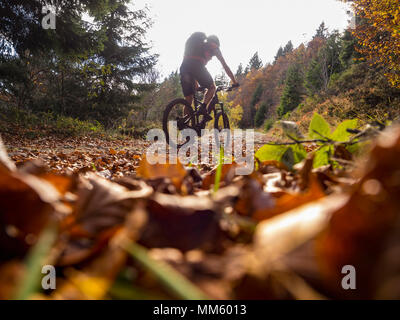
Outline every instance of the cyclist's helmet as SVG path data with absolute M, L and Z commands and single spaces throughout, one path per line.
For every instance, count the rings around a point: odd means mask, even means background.
M 219 38 L 215 35 L 211 35 L 207 37 L 207 42 L 210 43 L 214 43 L 219 47 L 220 47 L 220 43 Z

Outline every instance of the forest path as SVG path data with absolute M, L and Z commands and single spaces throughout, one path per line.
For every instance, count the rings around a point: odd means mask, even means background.
M 150 143 L 142 139 L 127 138 L 114 140 L 105 138 L 81 136 L 83 137 L 68 137 L 64 138 L 55 136 L 41 136 L 34 139 L 25 137 L 6 134 L 2 134 L 3 141 L 6 147 L 9 156 L 18 166 L 29 160 L 39 160 L 45 163 L 51 171 L 59 173 L 83 173 L 89 171 L 95 171 L 107 178 L 117 178 L 117 177 L 134 175 L 137 168 Z M 260 132 L 254 132 L 254 152 L 269 140 L 265 134 Z

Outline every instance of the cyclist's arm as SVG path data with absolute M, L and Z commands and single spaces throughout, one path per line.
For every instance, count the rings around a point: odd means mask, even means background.
M 232 82 L 232 84 L 237 84 L 236 78 L 235 77 L 222 55 L 221 51 L 218 49 L 216 49 L 215 54 L 215 55 L 217 58 L 221 63 L 225 71 L 231 80 Z

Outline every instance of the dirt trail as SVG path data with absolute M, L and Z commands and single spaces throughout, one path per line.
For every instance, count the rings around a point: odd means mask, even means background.
M 150 143 L 142 139 L 135 139 L 131 138 L 110 140 L 106 138 L 82 137 L 71 137 L 65 138 L 54 136 L 45 136 L 35 139 L 18 136 L 14 136 L 7 134 L 3 134 L 2 137 L 8 153 L 11 159 L 16 162 L 17 166 L 22 164 L 30 160 L 39 160 L 45 163 L 52 172 L 65 173 L 69 172 L 80 173 L 90 171 L 94 171 L 107 178 L 114 178 L 124 176 L 134 175 L 137 168 Z M 269 140 L 265 134 L 258 132 L 254 132 L 254 147 L 255 151 Z

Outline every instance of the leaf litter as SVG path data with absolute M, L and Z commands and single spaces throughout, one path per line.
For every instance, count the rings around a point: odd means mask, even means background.
M 150 165 L 143 155 L 145 144 L 119 146 L 105 143 L 101 149 L 89 147 L 94 141 L 87 141 L 87 149 L 79 150 L 72 142 L 70 150 L 62 152 L 48 144 L 48 149 L 36 147 L 7 152 L 4 144 L 0 144 L 0 299 L 51 299 L 372 299 L 400 299 L 399 285 L 400 201 L 400 127 L 385 129 L 374 141 L 368 153 L 362 158 L 353 159 L 342 147 L 335 150 L 335 157 L 354 164 L 346 167 L 328 165 L 314 170 L 315 152 L 307 146 L 308 156 L 291 168 L 280 161 L 270 160 L 257 163 L 255 172 L 248 176 L 235 176 L 235 163 L 214 167 L 174 164 Z M 55 265 L 57 272 L 57 289 L 41 290 L 38 272 L 44 264 Z M 357 272 L 357 290 L 342 289 L 342 267 L 351 264 Z M 51 241 L 43 242 L 49 232 L 54 235 Z

